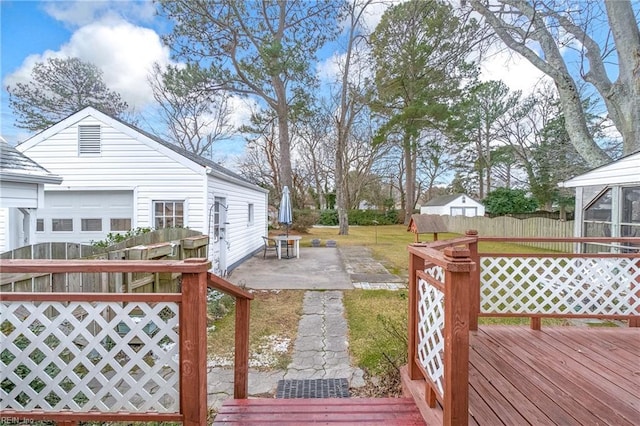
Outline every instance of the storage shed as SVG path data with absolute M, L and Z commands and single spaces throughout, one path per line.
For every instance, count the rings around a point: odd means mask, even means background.
M 567 188 L 575 188 L 575 223 L 574 234 L 578 237 L 631 237 L 640 236 L 640 151 L 639 151 L 561 183 L 560 186 Z
M 453 216 L 466 216 L 470 217 L 477 216 L 484 216 L 485 212 L 485 208 L 482 204 L 465 194 L 452 194 L 433 198 L 420 208 L 420 214 L 450 215 Z

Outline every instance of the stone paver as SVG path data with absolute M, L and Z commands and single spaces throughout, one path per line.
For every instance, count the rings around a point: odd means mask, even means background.
M 279 380 L 347 379 L 351 387 L 365 386 L 363 370 L 351 366 L 348 348 L 348 327 L 344 316 L 343 295 L 342 291 L 354 288 L 399 290 L 406 287 L 406 279 L 390 274 L 382 265 L 371 258 L 371 251 L 364 247 L 349 247 L 327 248 L 301 248 L 301 258 L 278 261 L 277 259 L 263 259 L 261 254 L 242 264 L 230 277 L 231 282 L 256 289 L 306 289 L 302 316 L 298 325 L 298 331 L 294 346 L 292 360 L 286 371 L 280 370 L 265 372 L 249 369 L 249 396 L 275 394 Z M 210 407 L 219 408 L 224 400 L 233 397 L 233 368 L 213 366 L 209 368 L 207 381 Z
M 342 301 L 342 291 L 306 291 L 304 299 L 302 316 L 300 320 L 291 363 L 288 367 L 284 379 L 289 380 L 318 379 L 332 379 L 345 378 L 352 382 L 354 377 L 356 378 L 354 385 L 361 385 L 359 379 L 363 374 L 351 366 L 348 348 L 346 319 L 344 317 L 344 307 Z

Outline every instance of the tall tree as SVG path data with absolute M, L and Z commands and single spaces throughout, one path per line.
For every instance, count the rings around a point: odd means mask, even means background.
M 467 61 L 471 48 L 478 40 L 477 26 L 474 21 L 465 21 L 464 17 L 456 16 L 451 5 L 443 1 L 411 0 L 388 8 L 372 36 L 373 54 L 376 61 L 375 76 L 377 95 L 373 108 L 384 116 L 386 121 L 381 127 L 377 136 L 377 141 L 382 142 L 391 134 L 396 133 L 401 135 L 404 154 L 405 184 L 405 222 L 408 223 L 416 203 L 416 169 L 418 142 L 422 129 L 444 129 L 450 114 L 450 104 L 459 94 L 464 79 L 472 77 L 475 70 Z
M 346 14 L 348 22 L 346 44 L 346 50 L 341 68 L 338 87 L 339 93 L 339 104 L 335 116 L 336 134 L 337 138 L 335 154 L 336 209 L 338 214 L 339 230 L 339 235 L 347 235 L 349 230 L 348 213 L 349 204 L 348 197 L 349 188 L 347 180 L 350 167 L 347 160 L 347 148 L 352 126 L 357 117 L 364 109 L 365 78 L 361 74 L 364 67 L 359 67 L 354 71 L 354 61 L 363 60 L 363 52 L 358 50 L 358 41 L 363 40 L 361 32 L 363 28 L 362 20 L 367 9 L 373 1 L 369 0 L 355 0 L 354 2 L 345 2 Z
M 468 0 L 474 9 L 479 12 L 507 46 L 524 57 L 536 67 L 555 81 L 565 119 L 564 124 L 572 144 L 590 166 L 595 167 L 612 160 L 596 142 L 589 131 L 583 104 L 575 78 L 578 76 L 598 91 L 611 119 L 622 136 L 624 153 L 628 154 L 640 150 L 640 74 L 638 70 L 638 53 L 640 49 L 640 33 L 636 16 L 630 0 L 605 0 L 603 12 L 601 2 L 575 2 L 567 0 Z M 580 55 L 579 69 L 571 71 L 565 49 L 575 47 Z M 607 36 L 598 20 L 605 12 L 613 38 Z
M 520 92 L 510 93 L 509 88 L 501 81 L 488 81 L 474 85 L 468 89 L 468 93 L 464 101 L 457 106 L 456 129 L 456 138 L 459 145 L 460 154 L 459 165 L 472 163 L 476 165 L 476 171 L 478 175 L 478 195 L 481 200 L 492 188 L 492 168 L 494 164 L 492 157 L 495 145 L 504 134 L 507 123 L 513 116 L 511 112 L 519 101 Z
M 156 63 L 149 78 L 154 98 L 158 104 L 160 117 L 166 129 L 165 133 L 169 140 L 185 149 L 198 155 L 212 156 L 212 145 L 217 141 L 229 138 L 233 129 L 230 122 L 231 110 L 228 103 L 229 97 L 228 93 L 221 89 L 217 90 L 211 90 L 209 73 L 197 66 L 189 64 L 183 68 L 169 66 L 164 72 Z
M 332 36 L 339 7 L 334 0 L 311 2 L 300 0 L 221 0 L 203 1 L 181 0 L 159 0 L 161 12 L 174 22 L 173 32 L 163 39 L 172 47 L 179 58 L 207 66 L 216 74 L 216 82 L 231 92 L 258 97 L 276 114 L 278 127 L 279 155 L 279 166 L 282 184 L 291 187 L 293 183 L 290 146 L 289 121 L 294 110 L 305 106 L 309 89 L 315 86 L 315 76 L 310 66 L 317 52 Z
M 115 117 L 121 117 L 128 112 L 128 104 L 121 99 L 120 94 L 107 88 L 103 80 L 103 73 L 97 66 L 74 57 L 66 58 L 51 58 L 43 62 L 36 63 L 31 72 L 31 80 L 27 83 L 17 83 L 13 86 L 8 86 L 9 98 L 9 105 L 16 115 L 16 126 L 33 131 L 40 131 L 49 127 L 81 109 L 90 106 Z

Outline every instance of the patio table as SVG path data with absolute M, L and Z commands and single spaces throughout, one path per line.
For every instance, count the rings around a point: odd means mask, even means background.
M 278 242 L 279 246 L 283 240 L 287 245 L 289 241 L 294 241 L 294 251 L 296 256 L 299 260 L 299 253 L 300 255 L 299 247 L 299 243 L 302 237 L 298 235 L 281 235 L 272 237 L 270 237 Z M 278 259 L 281 259 L 283 257 L 281 255 L 282 251 L 281 247 L 279 247 L 278 254 Z M 288 251 L 288 244 L 287 246 L 287 259 L 289 254 Z

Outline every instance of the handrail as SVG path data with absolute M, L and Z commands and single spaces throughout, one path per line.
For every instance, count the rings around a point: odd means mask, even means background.
M 208 280 L 208 287 L 221 291 L 230 295 L 237 298 L 243 298 L 253 300 L 254 298 L 253 294 L 248 292 L 240 287 L 233 284 L 221 277 L 210 272 L 209 272 L 207 276 Z
M 207 273 L 207 283 L 208 287 L 216 289 L 235 297 L 236 301 L 235 326 L 235 344 L 234 367 L 234 398 L 239 399 L 246 399 L 248 395 L 248 376 L 249 354 L 250 312 L 250 301 L 254 298 L 253 294 L 246 291 L 222 278 L 212 273 Z
M 179 261 L 149 260 L 97 260 L 93 259 L 79 260 L 36 260 L 16 259 L 10 260 L 0 259 L 0 273 L 17 273 L 40 272 L 54 273 L 77 272 L 85 273 L 100 272 L 169 272 L 196 273 L 207 272 L 210 267 L 210 262 L 203 258 L 192 258 Z
M 206 353 L 206 304 L 207 272 L 212 264 L 206 259 L 194 259 L 179 261 L 153 261 L 133 260 L 129 261 L 97 260 L 0 260 L 0 272 L 4 274 L 23 272 L 65 273 L 70 272 L 169 272 L 182 273 L 181 293 L 171 294 L 148 294 L 148 301 L 155 303 L 159 301 L 179 303 L 181 307 L 178 314 L 179 334 L 179 381 L 180 391 L 179 412 L 170 413 L 80 412 L 19 412 L 19 417 L 25 419 L 64 419 L 64 424 L 74 424 L 78 421 L 93 419 L 124 420 L 136 419 L 143 420 L 180 420 L 186 426 L 198 426 L 206 423 L 207 414 Z M 144 299 L 145 294 L 61 293 L 9 293 L 0 295 L 0 300 L 6 303 L 22 299 L 32 302 L 39 302 L 51 300 L 84 301 L 99 301 L 103 299 L 125 302 Z M 247 305 L 244 311 L 248 322 L 248 298 L 240 297 Z M 0 415 L 10 411 L 0 411 Z

